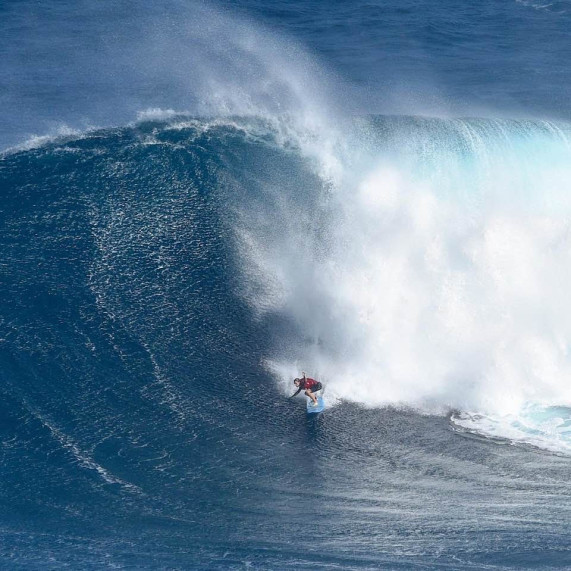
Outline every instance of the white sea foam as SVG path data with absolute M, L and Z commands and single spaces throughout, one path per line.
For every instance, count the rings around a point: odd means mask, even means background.
M 548 450 L 560 454 L 571 455 L 571 407 L 546 407 L 533 404 L 524 406 L 516 415 L 492 416 L 479 413 L 473 413 L 463 412 L 452 415 L 451 422 L 455 430 L 488 437 L 493 437 L 515 444 L 524 444 Z
M 62 141 L 70 138 L 77 139 L 81 137 L 86 133 L 70 127 L 64 124 L 62 124 L 51 130 L 49 133 L 42 135 L 33 134 L 28 136 L 25 140 L 17 145 L 5 149 L 0 152 L 0 156 L 3 154 L 8 154 L 35 149 L 55 141 Z
M 326 209 L 308 214 L 282 196 L 275 200 L 275 236 L 259 239 L 253 227 L 240 229 L 252 270 L 247 279 L 265 281 L 252 302 L 262 312 L 279 312 L 295 322 L 303 339 L 293 360 L 290 347 L 271 367 L 284 382 L 301 367 L 327 383 L 329 395 L 371 406 L 404 405 L 435 413 L 455 409 L 477 411 L 489 418 L 516 418 L 527 407 L 571 404 L 571 305 L 568 300 L 568 285 L 571 281 L 571 157 L 568 126 L 537 122 L 459 121 L 419 121 L 412 127 L 388 120 L 389 143 L 361 145 L 358 150 L 339 158 L 341 173 L 334 186 L 326 185 Z

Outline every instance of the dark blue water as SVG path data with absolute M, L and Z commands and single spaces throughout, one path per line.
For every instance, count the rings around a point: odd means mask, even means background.
M 571 198 L 570 3 L 533 1 L 470 4 L 414 2 L 240 2 L 228 4 L 160 3 L 0 2 L 0 193 L 0 567 L 8 569 L 566 569 L 571 568 L 570 515 L 571 394 L 568 388 L 571 307 L 568 303 Z M 287 400 L 302 369 L 325 383 L 326 412 L 307 416 L 303 398 Z

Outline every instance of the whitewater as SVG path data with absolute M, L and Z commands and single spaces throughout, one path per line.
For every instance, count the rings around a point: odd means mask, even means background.
M 460 7 L 417 4 L 335 6 L 242 2 L 233 7 L 171 0 L 151 6 L 122 2 L 115 5 L 7 3 L 1 6 L 6 51 L 0 70 L 8 79 L 0 105 L 1 277 L 0 355 L 2 463 L 0 560 L 6 568 L 241 568 L 564 569 L 570 565 L 568 478 L 571 454 L 571 309 L 567 292 L 571 276 L 571 111 L 555 89 L 571 79 L 566 61 L 567 4 Z M 289 399 L 301 370 L 325 384 L 326 413 L 306 419 L 304 402 Z M 531 22 L 533 40 L 552 39 L 543 53 L 522 33 Z M 491 43 L 507 20 L 513 25 L 501 44 Z M 307 528 L 311 542 L 298 537 Z

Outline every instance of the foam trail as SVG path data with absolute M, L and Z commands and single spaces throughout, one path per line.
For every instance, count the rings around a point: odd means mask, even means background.
M 531 402 L 543 406 L 571 404 L 570 374 L 571 307 L 567 292 L 571 277 L 571 236 L 568 217 L 571 212 L 570 126 L 542 122 L 381 118 L 354 131 L 351 152 L 339 159 L 343 167 L 341 183 L 334 188 L 324 184 L 323 200 L 305 217 L 297 196 L 290 204 L 282 197 L 275 201 L 275 234 L 260 241 L 255 229 L 245 225 L 240 229 L 252 270 L 248 279 L 264 280 L 266 295 L 252 300 L 261 312 L 277 312 L 296 323 L 301 340 L 272 361 L 274 371 L 290 371 L 293 361 L 327 382 L 329 394 L 370 405 L 404 405 L 442 412 L 453 408 L 514 416 Z
M 491 437 L 496 437 L 502 440 L 507 440 L 515 444 L 524 444 L 548 450 L 552 452 L 571 456 L 571 409 L 567 407 L 544 407 L 536 405 L 527 405 L 516 415 L 490 416 L 478 413 L 457 413 L 451 416 L 451 424 L 456 431 Z

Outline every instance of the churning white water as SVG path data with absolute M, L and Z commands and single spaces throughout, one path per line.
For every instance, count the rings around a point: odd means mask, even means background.
M 512 418 L 530 406 L 568 405 L 571 401 L 571 307 L 568 290 L 571 282 L 571 152 L 568 126 L 549 122 L 396 118 L 375 118 L 362 123 L 336 148 L 342 149 L 332 162 L 331 144 L 324 146 L 325 182 L 316 208 L 304 207 L 304 192 L 292 198 L 271 190 L 273 231 L 257 234 L 255 223 L 241 229 L 246 255 L 259 280 L 265 281 L 265 294 L 252 299 L 261 312 L 279 311 L 295 322 L 304 340 L 297 355 L 284 354 L 270 365 L 286 383 L 301 367 L 326 382 L 329 396 L 356 401 L 368 406 L 407 405 L 433 413 L 456 409 Z M 315 163 L 316 145 L 309 153 Z

